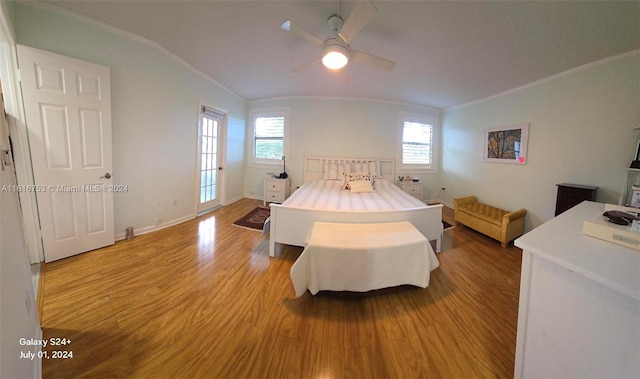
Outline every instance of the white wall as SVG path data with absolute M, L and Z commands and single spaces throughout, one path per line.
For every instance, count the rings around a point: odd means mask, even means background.
M 558 182 L 598 186 L 597 202 L 617 203 L 629 165 L 634 155 L 638 134 L 631 129 L 640 124 L 640 59 L 637 52 L 582 67 L 505 94 L 461 107 L 445 110 L 443 117 L 443 166 L 442 183 L 447 189 L 442 198 L 450 204 L 456 196 L 476 195 L 483 201 L 508 210 L 527 208 L 526 229 L 535 227 L 554 217 Z M 530 122 L 527 163 L 522 165 L 483 162 L 483 146 L 484 128 Z
M 20 344 L 21 339 L 29 340 L 43 338 L 37 313 L 36 297 L 33 288 L 21 220 L 20 205 L 17 192 L 2 190 L 0 194 L 0 286 L 2 290 L 0 301 L 0 378 L 40 378 L 41 366 L 41 359 L 25 359 L 26 354 L 37 354 L 41 349 L 37 346 Z M 11 168 L 0 171 L 0 187 L 9 188 L 17 183 Z M 0 130 L 0 148 L 4 149 L 8 148 L 8 140 L 6 130 Z M 0 128 L 5 129 L 4 122 L 0 122 Z
M 440 110 L 412 105 L 362 99 L 294 97 L 249 102 L 249 110 L 274 107 L 289 107 L 291 111 L 290 151 L 287 160 L 287 169 L 293 188 L 303 184 L 303 156 L 328 156 L 362 158 L 370 157 L 396 159 L 397 126 L 400 112 L 404 112 L 422 115 L 440 116 Z M 278 173 L 282 171 L 282 165 L 274 168 L 260 168 L 248 167 L 245 174 L 246 187 L 245 197 L 263 198 L 263 179 L 267 172 Z M 424 200 L 436 199 L 438 192 L 438 173 L 433 174 L 422 174 Z M 247 121 L 247 161 L 249 161 L 251 152 L 250 146 L 252 135 L 251 121 Z
M 0 301 L 0 378 L 39 378 L 41 374 L 41 360 L 20 358 L 21 354 L 37 354 L 41 349 L 37 346 L 20 344 L 20 340 L 42 339 L 42 333 L 37 312 L 36 298 L 32 284 L 21 215 L 21 207 L 17 192 L 8 190 L 17 184 L 13 168 L 9 166 L 0 170 L 0 205 L 0 286 L 1 290 Z M 14 46 L 13 32 L 10 23 L 11 8 L 2 3 L 0 7 L 0 57 L 0 76 L 2 80 L 2 94 L 8 105 L 6 109 L 10 118 L 15 110 L 13 105 L 18 101 L 8 74 L 11 64 L 10 53 Z M 9 149 L 9 129 L 4 117 L 0 117 L 0 149 Z M 5 108 L 0 108 L 3 113 Z
M 225 155 L 224 168 L 225 181 L 226 185 L 223 189 L 224 193 L 223 197 L 224 201 L 223 206 L 241 199 L 244 197 L 245 149 L 245 117 L 230 117 L 227 122 L 227 132 L 226 137 L 227 143 Z
M 114 195 L 116 234 L 123 236 L 126 227 L 132 226 L 137 230 L 153 230 L 155 220 L 160 219 L 166 224 L 191 218 L 195 215 L 196 199 L 196 163 L 198 114 L 200 101 L 229 111 L 228 129 L 226 133 L 228 143 L 225 172 L 226 183 L 223 201 L 228 202 L 242 197 L 244 188 L 242 184 L 244 172 L 243 157 L 246 103 L 223 87 L 193 70 L 154 44 L 84 19 L 68 16 L 64 11 L 52 11 L 50 7 L 27 5 L 18 3 L 14 6 L 17 43 L 108 66 L 111 70 L 114 184 L 128 185 L 129 192 Z

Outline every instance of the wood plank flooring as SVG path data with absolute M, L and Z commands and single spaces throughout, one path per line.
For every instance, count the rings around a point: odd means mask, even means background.
M 43 378 L 111 377 L 132 378 L 504 378 L 513 376 L 521 255 L 521 250 L 513 246 L 502 250 L 499 243 L 468 229 L 456 227 L 445 232 L 439 268 L 432 272 L 430 286 L 426 289 L 406 287 L 369 294 L 306 294 L 296 299 L 288 271 L 303 248 L 279 245 L 275 258 L 268 257 L 268 241 L 257 232 L 235 227 L 231 223 L 262 202 L 245 199 L 197 219 L 105 248 L 48 264 L 46 268 L 42 322 L 44 338 L 58 337 L 71 339 L 71 344 L 46 348 L 51 358 L 54 350 L 73 351 L 73 358 L 43 360 Z

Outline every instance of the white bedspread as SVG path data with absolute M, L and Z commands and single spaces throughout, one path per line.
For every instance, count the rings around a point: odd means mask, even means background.
M 375 191 L 368 193 L 357 193 L 353 194 L 348 190 L 342 189 L 342 180 L 316 180 L 306 183 L 292 194 L 282 205 L 289 207 L 304 209 L 315 209 L 347 211 L 391 211 L 405 209 L 426 208 L 426 204 L 403 191 L 385 179 L 375 179 Z
M 426 288 L 429 283 L 431 271 L 439 266 L 439 262 L 427 239 L 408 221 L 401 222 L 366 224 L 351 224 L 316 222 L 308 238 L 308 244 L 292 267 L 290 273 L 297 297 L 302 296 L 307 289 L 314 295 L 322 290 L 365 292 L 371 290 L 408 284 Z

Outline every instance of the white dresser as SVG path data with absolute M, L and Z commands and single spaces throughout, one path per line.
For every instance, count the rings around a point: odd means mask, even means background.
M 581 378 L 592 377 L 605 378 L 640 377 L 640 252 L 582 234 L 584 220 L 589 221 L 601 216 L 604 210 L 604 204 L 586 201 L 567 211 L 516 240 L 515 245 L 523 249 L 522 268 L 516 349 L 515 378 Z
M 290 179 L 279 179 L 269 175 L 264 178 L 264 196 L 263 205 L 265 205 L 269 202 L 280 203 L 284 202 L 288 197 L 290 193 Z

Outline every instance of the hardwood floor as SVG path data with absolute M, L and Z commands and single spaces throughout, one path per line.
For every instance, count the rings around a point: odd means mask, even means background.
M 69 345 L 45 347 L 51 358 L 54 350 L 73 351 L 73 358 L 43 360 L 43 378 L 108 377 L 147 378 L 505 378 L 513 376 L 521 258 L 520 248 L 502 249 L 499 243 L 465 228 L 452 228 L 445 232 L 439 268 L 432 272 L 430 286 L 425 289 L 408 287 L 364 295 L 323 293 L 296 298 L 289 277 L 289 269 L 303 248 L 280 245 L 275 259 L 268 256 L 268 242 L 260 233 L 235 227 L 231 223 L 262 202 L 245 199 L 201 217 L 161 231 L 138 236 L 133 241 L 120 241 L 113 246 L 48 264 L 46 270 L 42 324 L 45 339 L 57 337 L 70 339 Z

